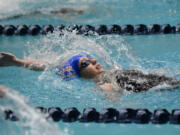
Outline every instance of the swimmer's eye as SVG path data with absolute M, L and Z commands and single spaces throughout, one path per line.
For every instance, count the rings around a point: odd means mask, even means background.
M 91 64 L 90 60 L 83 60 L 81 61 L 80 70 L 81 70 L 87 67 L 88 65 L 89 67 L 90 62 Z

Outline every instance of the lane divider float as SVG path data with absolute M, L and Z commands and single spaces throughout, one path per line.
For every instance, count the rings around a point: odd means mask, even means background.
M 61 108 L 57 107 L 51 107 L 47 109 L 48 108 L 42 107 L 36 107 L 36 110 L 43 114 L 47 120 L 51 120 L 55 122 L 60 122 L 58 121 L 67 122 L 76 122 L 74 121 L 84 122 L 89 123 L 87 122 L 104 123 L 127 123 L 146 124 L 150 123 L 155 124 L 164 124 L 168 123 L 173 124 L 180 124 L 180 109 L 173 109 L 170 114 L 166 109 L 157 109 L 152 112 L 147 109 L 137 109 L 127 108 L 121 109 L 109 108 L 105 108 L 99 111 L 99 112 L 94 108 L 85 108 L 82 113 L 76 108 L 75 107 L 67 108 L 66 108 L 63 112 Z M 16 113 L 11 110 L 5 110 L 4 112 L 6 120 L 17 121 L 21 120 L 14 114 Z
M 48 33 L 53 33 L 54 30 L 63 32 L 63 30 L 67 30 L 67 31 L 71 32 L 74 30 L 76 30 L 77 34 L 91 35 L 92 34 L 96 33 L 100 35 L 114 34 L 123 35 L 141 35 L 160 34 L 179 34 L 180 32 L 180 24 L 176 25 L 177 26 L 172 26 L 169 24 L 162 24 L 164 25 L 157 24 L 153 24 L 148 26 L 144 24 L 133 25 L 129 24 L 121 26 L 119 25 L 113 24 L 115 25 L 98 25 L 94 26 L 90 25 L 67 25 L 69 26 L 61 25 L 55 26 L 49 25 L 45 25 L 41 27 L 42 26 L 36 25 L 29 25 L 31 26 L 24 25 L 16 25 L 18 26 L 10 25 L 3 25 L 5 26 L 0 25 L 0 35 L 12 36 L 13 35 L 21 35 L 19 36 L 30 35 L 34 36 L 37 35 L 45 35 Z

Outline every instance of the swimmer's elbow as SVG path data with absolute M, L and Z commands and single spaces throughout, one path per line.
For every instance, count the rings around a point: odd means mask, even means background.
M 48 65 L 49 64 L 42 61 L 36 60 L 20 60 L 18 61 L 19 65 L 17 66 L 22 66 L 31 70 L 38 71 L 42 71 L 46 69 Z
M 27 68 L 31 69 L 29 70 L 40 71 L 44 71 L 45 70 L 47 66 L 43 64 L 44 65 L 39 64 L 35 64 L 33 65 L 29 65 Z

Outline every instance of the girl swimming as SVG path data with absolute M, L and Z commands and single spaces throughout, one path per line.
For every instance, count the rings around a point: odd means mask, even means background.
M 85 79 L 94 81 L 103 90 L 106 92 L 117 92 L 122 90 L 136 92 L 146 91 L 150 89 L 159 85 L 165 84 L 175 87 L 173 86 L 177 86 L 180 84 L 180 80 L 177 80 L 173 78 L 164 76 L 165 75 L 151 74 L 153 73 L 146 74 L 138 70 L 133 69 L 111 70 L 105 70 L 101 65 L 97 63 L 96 59 L 92 58 L 88 56 L 80 55 L 75 55 L 69 59 L 59 68 L 57 68 L 57 73 L 65 80 L 69 80 L 71 79 L 80 77 Z M 44 70 L 48 67 L 48 63 L 43 62 L 38 60 L 27 60 L 19 59 L 15 56 L 13 54 L 2 52 L 0 52 L 1 55 L 0 60 L 0 66 L 15 66 L 24 67 L 33 70 L 40 71 Z

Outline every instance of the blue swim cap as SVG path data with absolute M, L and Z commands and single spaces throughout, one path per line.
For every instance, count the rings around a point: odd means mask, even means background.
M 82 55 L 76 55 L 74 56 L 65 62 L 64 66 L 63 67 L 58 69 L 58 73 L 62 76 L 64 80 L 69 80 L 76 77 L 80 77 L 79 66 L 79 62 L 80 58 L 85 57 Z

